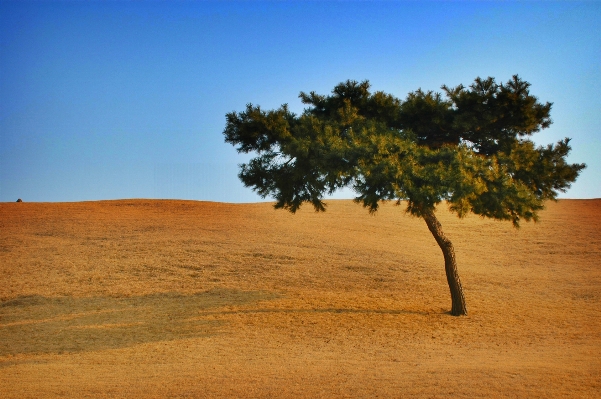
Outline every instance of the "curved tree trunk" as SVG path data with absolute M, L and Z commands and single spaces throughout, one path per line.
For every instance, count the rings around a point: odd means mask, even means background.
M 433 211 L 425 211 L 423 216 L 429 229 L 442 251 L 444 256 L 447 281 L 451 292 L 452 304 L 451 314 L 455 316 L 467 315 L 467 309 L 462 287 L 458 273 L 455 255 L 453 246 L 450 240 L 443 233 L 441 224 L 435 216 Z

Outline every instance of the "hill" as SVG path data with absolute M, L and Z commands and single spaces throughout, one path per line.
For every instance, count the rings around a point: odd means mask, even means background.
M 423 220 L 406 216 L 398 206 L 386 205 L 374 216 L 350 201 L 331 201 L 326 213 L 315 214 L 308 206 L 295 215 L 273 210 L 270 204 L 229 204 L 189 201 L 123 200 L 73 203 L 0 203 L 0 390 L 6 398 L 97 397 L 191 398 L 234 397 L 252 398 L 283 397 L 598 397 L 601 393 L 601 200 L 564 200 L 548 204 L 538 224 L 524 224 L 522 228 L 473 216 L 461 220 L 444 209 L 437 211 L 446 233 L 454 243 L 470 316 L 457 318 L 449 315 L 450 301 L 442 256 Z

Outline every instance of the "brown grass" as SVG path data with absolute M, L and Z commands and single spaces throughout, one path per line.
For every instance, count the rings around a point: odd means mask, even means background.
M 350 201 L 331 201 L 327 213 L 315 214 L 308 206 L 296 215 L 273 210 L 270 204 L 227 204 L 185 201 L 126 200 L 78 203 L 0 203 L 0 396 L 7 398 L 82 397 L 104 398 L 321 397 L 601 397 L 601 200 L 566 200 L 548 204 L 539 224 L 526 224 L 518 231 L 509 224 L 471 217 L 461 220 L 444 210 L 438 212 L 444 230 L 454 243 L 470 316 L 457 318 L 449 315 L 450 301 L 441 253 L 422 220 L 406 216 L 400 208 L 386 204 L 374 217 Z

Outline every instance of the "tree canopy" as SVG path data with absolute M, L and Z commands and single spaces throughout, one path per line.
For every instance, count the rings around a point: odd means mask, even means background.
M 325 209 L 323 197 L 342 187 L 351 186 L 357 194 L 356 200 L 373 211 L 377 210 L 379 200 L 407 200 L 407 211 L 419 217 L 424 209 L 433 210 L 441 201 L 448 201 L 451 210 L 462 216 L 470 212 L 495 219 L 510 220 L 517 226 L 521 220 L 535 219 L 545 200 L 555 198 L 559 192 L 564 192 L 576 178 L 584 164 L 567 164 L 566 157 L 570 151 L 569 138 L 544 147 L 536 146 L 528 137 L 550 125 L 551 103 L 541 103 L 529 93 L 529 84 L 516 75 L 506 83 L 497 84 L 493 78 L 477 79 L 470 86 L 442 87 L 444 94 L 418 90 L 409 94 L 404 101 L 382 91 L 370 92 L 369 82 L 347 81 L 336 86 L 329 96 L 301 92 L 300 99 L 308 106 L 300 116 L 290 112 L 286 104 L 275 110 L 266 111 L 249 103 L 244 112 L 229 112 L 224 133 L 226 141 L 236 146 L 239 152 L 255 152 L 260 155 L 241 167 L 240 178 L 246 186 L 253 187 L 262 197 L 273 196 L 276 200 L 276 208 L 284 208 L 294 212 L 306 201 L 320 211 Z
M 337 85 L 330 95 L 300 92 L 300 98 L 307 106 L 300 116 L 290 112 L 286 104 L 275 110 L 266 110 L 248 103 L 245 111 L 228 113 L 224 133 L 226 142 L 236 146 L 239 152 L 258 154 L 249 163 L 241 165 L 240 180 L 263 197 L 272 196 L 276 201 L 275 207 L 296 211 L 305 203 L 311 203 L 317 211 L 325 210 L 324 197 L 343 187 L 351 187 L 357 194 L 355 200 L 374 213 L 381 201 L 396 200 L 398 204 L 405 203 L 407 212 L 424 218 L 444 253 L 448 280 L 456 279 L 456 290 L 462 291 L 454 268 L 454 252 L 434 215 L 435 207 L 444 201 L 461 217 L 471 212 L 489 218 L 511 221 L 517 228 L 521 220 L 535 220 L 545 201 L 552 199 L 569 188 L 585 165 L 568 163 L 566 158 L 570 150 L 568 138 L 546 146 L 536 146 L 529 137 L 551 125 L 551 103 L 542 103 L 529 92 L 530 84 L 515 75 L 507 83 L 498 83 L 492 78 L 477 78 L 470 86 L 442 87 L 442 93 L 419 90 L 409 93 L 404 100 L 381 91 L 371 92 L 369 82 L 346 81 Z M 465 305 L 454 307 L 457 298 L 453 297 L 453 314 L 466 314 Z

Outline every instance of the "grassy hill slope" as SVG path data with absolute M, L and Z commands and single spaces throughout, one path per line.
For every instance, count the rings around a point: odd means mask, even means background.
M 0 392 L 7 398 L 94 397 L 142 397 L 147 398 L 262 397 L 599 397 L 601 389 L 601 200 L 564 200 L 549 204 L 538 224 L 526 224 L 520 229 L 474 216 L 460 219 L 441 208 L 438 212 L 444 230 L 454 243 L 470 316 L 457 318 L 449 315 L 450 301 L 441 253 L 423 220 L 406 216 L 398 206 L 386 205 L 374 216 L 350 201 L 331 201 L 326 213 L 316 214 L 308 206 L 295 215 L 273 209 L 270 204 L 229 204 L 187 201 L 123 200 L 75 203 L 0 203 Z

